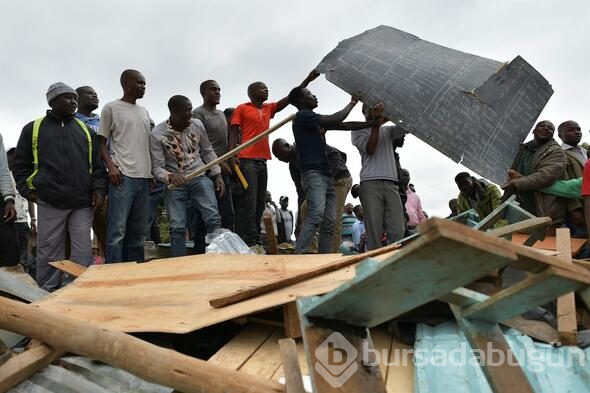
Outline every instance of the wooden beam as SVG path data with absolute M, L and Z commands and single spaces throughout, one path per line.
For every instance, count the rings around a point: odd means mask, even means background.
M 284 392 L 284 386 L 209 363 L 179 353 L 172 350 L 159 347 L 121 332 L 101 328 L 86 322 L 74 320 L 64 316 L 52 313 L 31 305 L 27 305 L 0 297 L 0 327 L 34 338 L 61 350 L 75 353 L 104 362 L 132 373 L 148 381 L 170 387 L 186 393 L 201 393 L 250 392 L 254 391 L 267 392 Z
M 332 272 L 359 262 L 367 258 L 389 252 L 399 248 L 399 245 L 392 244 L 388 246 L 384 247 L 361 254 L 349 257 L 345 257 L 333 263 L 322 266 L 318 268 L 301 273 L 278 280 L 274 281 L 252 288 L 236 292 L 211 299 L 208 303 L 213 307 L 218 308 L 233 304 L 256 297 L 269 292 L 319 276 L 327 273 Z
M 496 323 L 506 320 L 549 302 L 563 294 L 586 286 L 585 283 L 578 281 L 578 277 L 568 271 L 562 270 L 555 267 L 549 267 L 544 272 L 533 275 L 519 282 L 514 285 L 499 292 L 484 301 L 469 307 L 463 310 L 462 314 L 465 318 L 474 319 Z
M 65 352 L 54 349 L 44 344 L 38 342 L 25 351 L 11 358 L 0 367 L 0 392 L 5 392 L 44 368 L 55 360 L 62 356 Z
M 69 260 L 63 260 L 59 261 L 49 262 L 50 265 L 57 269 L 61 271 L 69 274 L 75 277 L 78 277 L 86 271 L 88 267 L 81 265 Z
M 507 265 L 517 260 L 516 254 L 507 247 L 508 242 L 468 228 L 466 229 L 468 236 L 451 239 L 443 235 L 437 225 L 432 225 L 433 230 L 422 233 L 420 237 L 387 259 L 371 266 L 365 262 L 357 267 L 357 276 L 339 288 L 323 296 L 307 314 L 311 316 L 342 321 L 354 326 L 373 327 L 447 294 L 456 288 L 470 283 L 486 275 L 493 270 Z M 441 227 L 465 227 L 461 224 L 440 221 Z M 487 244 L 489 239 L 499 242 L 497 247 Z
M 284 372 L 286 391 L 288 393 L 305 393 L 301 371 L 299 364 L 297 347 L 295 341 L 290 338 L 278 340 Z
M 536 228 L 542 227 L 551 224 L 552 220 L 550 217 L 534 217 L 515 223 L 511 224 L 489 231 L 489 233 L 495 236 L 499 237 L 503 237 L 515 233 L 525 231 L 525 232 L 531 229 Z
M 577 322 L 576 313 L 575 294 L 572 292 L 561 296 L 557 300 L 557 328 L 561 341 L 563 345 L 577 345 Z M 556 246 L 558 253 L 557 258 L 565 264 L 572 264 L 572 258 L 570 236 L 570 230 L 567 228 L 558 228 L 556 232 Z
M 315 393 L 357 393 L 361 392 L 386 393 L 384 380 L 381 373 L 379 364 L 366 364 L 363 360 L 364 351 L 368 348 L 373 349 L 368 329 L 364 328 L 356 328 L 337 321 L 328 321 L 316 319 L 308 319 L 305 315 L 306 310 L 314 298 L 300 298 L 297 302 L 301 320 L 303 337 L 308 366 L 311 376 L 313 387 Z
M 297 310 L 297 306 L 295 302 L 284 304 L 283 308 L 284 326 L 285 336 L 289 338 L 298 338 L 302 336 L 299 315 Z
M 455 305 L 450 305 L 452 311 L 460 327 L 472 348 L 480 350 L 483 355 L 485 363 L 482 366 L 482 370 L 487 379 L 492 391 L 496 393 L 533 393 L 534 391 L 515 355 L 512 351 L 501 330 L 498 325 L 486 322 L 468 320 L 463 317 L 460 307 Z M 493 354 L 502 354 L 505 361 L 501 362 Z
M 275 234 L 272 220 L 272 216 L 268 213 L 263 214 L 263 219 L 266 235 L 268 247 L 268 253 L 274 255 L 278 255 L 278 251 L 277 242 Z

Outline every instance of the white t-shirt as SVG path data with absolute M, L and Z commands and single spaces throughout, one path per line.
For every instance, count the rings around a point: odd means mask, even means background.
M 130 103 L 120 100 L 116 100 L 106 104 L 102 110 L 98 134 L 110 140 L 111 157 L 123 175 L 135 178 L 152 178 L 150 152 L 150 117 L 148 111 L 140 105 Z

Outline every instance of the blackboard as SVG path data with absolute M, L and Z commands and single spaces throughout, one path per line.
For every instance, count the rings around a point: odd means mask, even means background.
M 506 64 L 445 47 L 421 39 L 413 35 L 388 26 L 380 26 L 343 41 L 320 62 L 318 69 L 328 80 L 350 94 L 361 89 L 364 95 L 363 101 L 371 105 L 383 101 L 386 114 L 390 119 L 456 162 L 460 162 L 481 176 L 501 185 L 506 179 L 506 171 L 511 165 L 521 143 L 530 131 L 539 115 L 553 93 L 551 86 L 546 79 L 520 56 Z

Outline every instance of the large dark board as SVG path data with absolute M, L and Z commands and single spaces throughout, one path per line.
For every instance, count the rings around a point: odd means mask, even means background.
M 380 26 L 342 42 L 322 60 L 318 67 L 328 80 L 349 93 L 362 90 L 365 102 L 372 105 L 382 101 L 385 105 L 385 113 L 393 121 L 453 160 L 461 163 L 478 174 L 497 183 L 503 183 L 520 144 L 529 133 L 540 113 L 553 93 L 551 86 L 543 76 L 519 56 L 507 64 L 441 46 L 388 26 Z

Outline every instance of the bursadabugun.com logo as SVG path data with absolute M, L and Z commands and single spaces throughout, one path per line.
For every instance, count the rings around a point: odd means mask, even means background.
M 358 366 L 355 360 L 359 354 L 357 350 L 341 333 L 334 332 L 316 349 L 315 354 L 317 361 L 314 366 L 316 371 L 334 388 L 339 388 L 357 371 Z
M 506 351 L 498 349 L 490 342 L 486 343 L 485 350 L 479 349 L 473 349 L 464 341 L 460 343 L 459 348 L 455 348 L 448 351 L 441 348 L 404 349 L 384 350 L 380 351 L 376 349 L 370 348 L 368 340 L 362 342 L 360 350 L 362 365 L 368 367 L 377 367 L 381 364 L 388 366 L 405 366 L 412 362 L 416 367 L 435 366 L 452 366 L 456 367 L 477 366 L 490 366 L 495 367 L 505 365 L 522 367 L 530 372 L 544 372 L 547 366 L 568 367 L 584 367 L 589 355 L 582 349 L 575 347 L 568 347 L 559 349 L 548 345 L 539 347 L 507 349 Z M 315 354 L 317 361 L 314 366 L 316 371 L 334 388 L 339 388 L 351 378 L 358 369 L 359 351 L 340 333 L 334 332 L 316 349 Z

